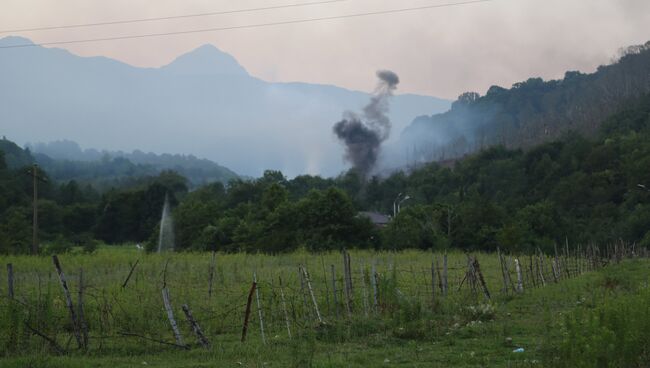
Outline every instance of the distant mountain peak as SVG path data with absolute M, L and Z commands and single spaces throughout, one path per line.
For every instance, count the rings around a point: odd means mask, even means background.
M 177 74 L 190 75 L 230 75 L 249 76 L 248 72 L 242 67 L 234 57 L 229 54 L 222 51 L 213 45 L 206 44 L 178 57 L 171 63 L 161 68 L 163 70 Z
M 29 45 L 34 45 L 34 43 L 29 39 L 24 37 L 16 36 L 5 36 L 7 37 L 0 38 L 0 46 L 8 46 Z

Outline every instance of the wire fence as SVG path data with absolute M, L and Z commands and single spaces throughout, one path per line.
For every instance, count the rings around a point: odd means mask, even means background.
M 11 349 L 51 349 L 64 353 L 74 348 L 74 336 L 87 336 L 88 343 L 79 342 L 79 348 L 101 350 L 111 348 L 104 340 L 137 338 L 153 344 L 165 344 L 184 348 L 198 344 L 183 341 L 216 341 L 236 338 L 261 340 L 299 338 L 305 330 L 312 330 L 334 325 L 344 325 L 355 319 L 382 320 L 408 305 L 431 310 L 448 301 L 485 303 L 504 295 L 516 295 L 563 281 L 627 258 L 648 257 L 648 249 L 618 242 L 603 248 L 593 246 L 571 249 L 567 246 L 548 255 L 539 251 L 529 255 L 495 254 L 429 254 L 430 260 L 423 251 L 417 259 L 401 259 L 399 255 L 383 255 L 354 259 L 345 250 L 340 257 L 305 257 L 304 262 L 289 262 L 279 257 L 268 262 L 252 257 L 229 262 L 228 257 L 214 254 L 197 262 L 169 257 L 163 263 L 142 261 L 89 268 L 77 267 L 66 269 L 66 259 L 62 257 L 62 269 L 8 265 L 0 304 L 6 311 L 0 319 L 5 330 L 0 342 Z

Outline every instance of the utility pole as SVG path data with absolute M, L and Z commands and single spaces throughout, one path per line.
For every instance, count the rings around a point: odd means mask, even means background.
M 39 180 L 46 183 L 46 179 L 38 174 L 38 165 L 33 163 L 32 169 L 27 173 L 33 177 L 33 229 L 32 248 L 31 250 L 32 254 L 37 254 L 39 249 L 38 238 L 38 208 L 37 204 L 38 196 L 38 188 L 37 184 Z

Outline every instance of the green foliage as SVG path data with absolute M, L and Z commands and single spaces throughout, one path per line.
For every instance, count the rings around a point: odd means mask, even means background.
M 566 316 L 563 324 L 564 336 L 559 348 L 559 355 L 554 358 L 556 367 L 639 367 L 644 366 L 650 362 L 650 290 L 646 287 L 635 294 L 620 296 L 613 296 L 606 299 L 593 309 L 578 308 L 575 312 Z
M 47 242 L 62 237 L 74 243 L 77 234 L 92 234 L 93 238 L 112 244 L 139 242 L 157 243 L 157 228 L 165 196 L 169 192 L 175 223 L 176 249 L 262 252 L 277 253 L 304 247 L 314 251 L 347 248 L 406 249 L 437 249 L 494 250 L 498 247 L 511 252 L 552 251 L 555 243 L 606 243 L 620 240 L 650 244 L 650 193 L 636 186 L 650 182 L 650 95 L 646 95 L 606 120 L 598 136 L 587 139 L 575 133 L 568 133 L 559 140 L 524 151 L 495 146 L 464 158 L 450 167 L 432 163 L 407 172 L 398 171 L 384 178 L 372 177 L 366 183 L 353 169 L 333 179 L 304 175 L 289 180 L 279 171 L 267 171 L 258 179 L 235 178 L 226 185 L 213 183 L 188 192 L 188 181 L 176 172 L 164 171 L 158 175 L 135 180 L 126 188 L 114 188 L 103 193 L 79 182 L 39 182 L 39 238 Z M 0 159 L 0 252 L 27 252 L 30 240 L 32 182 L 26 167 L 13 169 Z M 383 214 L 392 213 L 397 201 L 407 195 L 411 200 L 401 202 L 401 212 L 383 229 L 356 215 L 361 211 L 373 211 Z M 461 109 L 480 104 L 482 99 L 470 94 L 464 97 Z M 519 92 L 542 87 L 540 80 L 532 80 L 516 87 Z

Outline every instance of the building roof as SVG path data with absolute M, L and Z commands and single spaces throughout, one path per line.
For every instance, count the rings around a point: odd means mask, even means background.
M 361 216 L 369 218 L 374 224 L 379 225 L 384 225 L 388 224 L 391 220 L 391 218 L 390 217 L 380 213 L 376 212 L 364 211 L 358 212 L 358 216 Z

